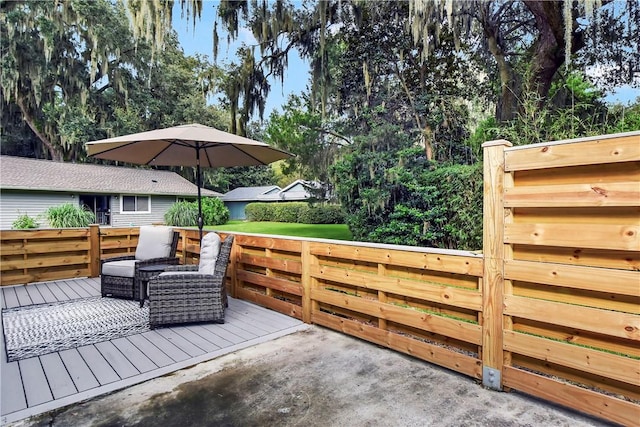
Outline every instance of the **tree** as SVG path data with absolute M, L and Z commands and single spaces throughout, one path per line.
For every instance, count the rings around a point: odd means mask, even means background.
M 519 77 L 517 67 L 521 63 L 530 70 L 528 87 L 535 87 L 539 98 L 545 99 L 558 70 L 570 56 L 584 50 L 587 38 L 596 39 L 609 48 L 596 50 L 614 52 L 612 56 L 600 55 L 600 59 L 606 62 L 606 66 L 616 70 L 620 79 L 631 80 L 640 63 L 637 55 L 639 14 L 637 2 L 626 2 L 624 16 L 615 16 L 610 12 L 611 2 L 522 0 L 494 1 L 410 0 L 407 25 L 396 26 L 396 30 L 412 37 L 415 49 L 421 49 L 422 60 L 426 60 L 441 43 L 447 27 L 451 31 L 457 46 L 461 46 L 464 39 L 475 43 L 475 51 L 478 57 L 487 59 L 488 74 L 497 78 L 500 82 L 496 99 L 496 117 L 500 122 L 512 119 L 520 108 L 519 94 L 524 83 Z M 312 63 L 313 90 L 322 92 L 321 102 L 326 102 L 332 79 L 329 40 L 332 34 L 361 28 L 368 10 L 380 7 L 380 2 L 370 2 L 338 0 L 317 2 L 297 8 L 283 1 L 255 2 L 251 8 L 247 1 L 222 1 L 218 9 L 219 22 L 231 39 L 236 39 L 241 22 L 245 21 L 258 41 L 260 52 L 259 58 L 248 58 L 249 67 L 243 70 L 245 81 L 252 74 L 283 78 L 289 52 L 295 48 Z M 377 16 L 379 25 L 392 27 L 402 15 L 399 11 Z M 264 92 L 242 90 L 234 95 L 240 97 L 263 96 Z M 358 71 L 363 77 L 371 68 L 362 67 Z M 608 31 L 609 26 L 619 29 L 618 35 Z M 214 41 L 219 40 L 218 27 L 216 23 Z
M 546 99 L 558 71 L 563 64 L 568 66 L 572 55 L 585 50 L 588 38 L 600 44 L 600 48 L 593 49 L 594 45 L 588 51 L 588 56 L 594 61 L 590 65 L 598 64 L 615 71 L 620 81 L 634 81 L 633 70 L 638 70 L 640 63 L 637 53 L 640 39 L 640 12 L 637 2 L 626 2 L 624 16 L 616 16 L 610 11 L 616 4 L 610 0 L 556 1 L 524 0 L 520 1 L 485 1 L 455 2 L 451 0 L 436 2 L 425 0 L 411 0 L 413 17 L 412 30 L 416 41 L 433 39 L 440 30 L 441 23 L 445 18 L 458 36 L 472 36 L 477 33 L 476 25 L 481 31 L 482 37 L 478 53 L 489 52 L 497 73 L 489 73 L 499 77 L 500 85 L 496 114 L 498 121 L 503 122 L 513 119 L 521 108 L 520 96 L 523 84 L 532 89 L 541 103 Z M 528 72 L 528 81 L 523 81 L 518 74 L 518 65 Z M 613 26 L 617 32 L 609 31 Z
M 2 27 L 2 95 L 3 153 L 77 161 L 85 158 L 84 141 L 186 123 L 198 122 L 224 129 L 226 112 L 207 103 L 207 99 L 219 90 L 222 71 L 202 57 L 185 57 L 173 32 L 162 35 L 162 55 L 154 53 L 153 47 L 143 40 L 135 41 L 123 4 L 100 0 L 95 2 L 71 1 L 61 2 L 57 8 L 50 2 L 3 2 Z M 190 169 L 181 171 L 189 178 Z
M 2 77 L 0 87 L 4 108 L 11 113 L 19 112 L 20 116 L 42 145 L 48 156 L 56 160 L 62 160 L 66 151 L 73 151 L 74 138 L 64 138 L 51 117 L 81 116 L 79 120 L 92 120 L 87 103 L 91 91 L 95 91 L 100 86 L 108 86 L 117 91 L 122 89 L 128 68 L 144 58 L 145 49 L 136 50 L 127 25 L 125 9 L 106 0 L 93 1 L 35 2 L 18 1 L 14 2 L 5 1 L 1 2 L 0 26 L 1 60 Z

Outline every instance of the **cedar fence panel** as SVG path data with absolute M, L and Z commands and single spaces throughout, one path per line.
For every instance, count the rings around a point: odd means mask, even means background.
M 504 204 L 495 209 L 503 231 L 502 279 L 497 282 L 503 292 L 503 343 L 500 349 L 504 365 L 500 372 L 502 385 L 625 425 L 634 425 L 640 417 L 640 131 L 631 133 L 515 147 L 505 142 L 485 144 L 485 157 L 498 159 L 493 169 L 498 183 L 488 193 Z
M 98 258 L 95 246 L 91 244 L 98 232 L 98 226 L 92 226 L 88 228 L 68 229 L 2 230 L 0 241 L 0 286 L 54 280 L 78 277 L 94 276 L 98 274 Z

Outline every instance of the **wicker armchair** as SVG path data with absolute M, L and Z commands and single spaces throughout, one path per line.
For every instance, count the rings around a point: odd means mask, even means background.
M 139 292 L 141 279 L 139 269 L 146 266 L 155 265 L 175 265 L 179 264 L 179 259 L 175 256 L 179 237 L 179 233 L 168 227 L 141 226 L 140 235 L 135 255 L 118 256 L 101 260 L 101 293 L 103 297 L 107 296 L 140 300 Z
M 214 233 L 208 233 L 202 240 L 200 265 L 186 265 L 169 267 L 165 272 L 150 280 L 148 285 L 149 303 L 149 322 L 151 328 L 170 324 L 204 322 L 224 323 L 225 308 L 228 306 L 226 288 L 226 272 L 234 237 L 229 235 L 221 245 L 220 238 Z M 208 250 L 210 246 L 214 246 L 214 250 Z

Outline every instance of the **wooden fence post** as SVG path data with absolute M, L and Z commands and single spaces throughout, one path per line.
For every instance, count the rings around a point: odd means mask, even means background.
M 504 169 L 505 162 L 504 149 L 512 145 L 509 141 L 503 140 L 487 141 L 482 145 L 484 157 L 483 188 L 483 243 L 484 269 L 482 291 L 483 304 L 482 319 L 482 360 L 483 368 L 482 377 L 484 387 L 497 390 L 502 390 L 503 346 L 503 314 L 504 270 Z
M 100 272 L 101 249 L 100 240 L 100 229 L 98 224 L 90 224 L 89 227 L 89 273 L 90 277 L 95 277 L 99 276 Z
M 301 256 L 302 272 L 301 276 L 302 294 L 302 318 L 303 322 L 310 324 L 312 321 L 311 281 L 311 276 L 310 272 L 311 264 L 310 241 L 303 241 L 301 248 Z
M 232 246 L 230 258 L 230 265 L 229 267 L 231 271 L 231 280 L 230 293 L 233 298 L 237 298 L 238 292 L 238 279 L 237 277 L 238 259 L 241 249 L 240 245 L 238 241 L 238 235 L 236 235 Z

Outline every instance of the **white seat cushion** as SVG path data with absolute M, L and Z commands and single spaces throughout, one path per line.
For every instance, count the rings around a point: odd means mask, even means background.
M 173 234 L 173 230 L 171 227 L 159 226 L 141 226 L 138 243 L 135 254 L 135 258 L 138 260 L 145 260 L 157 258 L 165 258 L 170 256 L 172 247 Z
M 198 272 L 202 274 L 213 275 L 215 270 L 215 265 L 220 251 L 221 241 L 220 236 L 213 232 L 210 232 L 202 238 Z
M 133 278 L 135 273 L 135 266 L 136 260 L 123 260 L 117 261 L 107 262 L 103 264 L 102 269 L 102 274 L 105 275 L 123 277 L 128 277 Z

